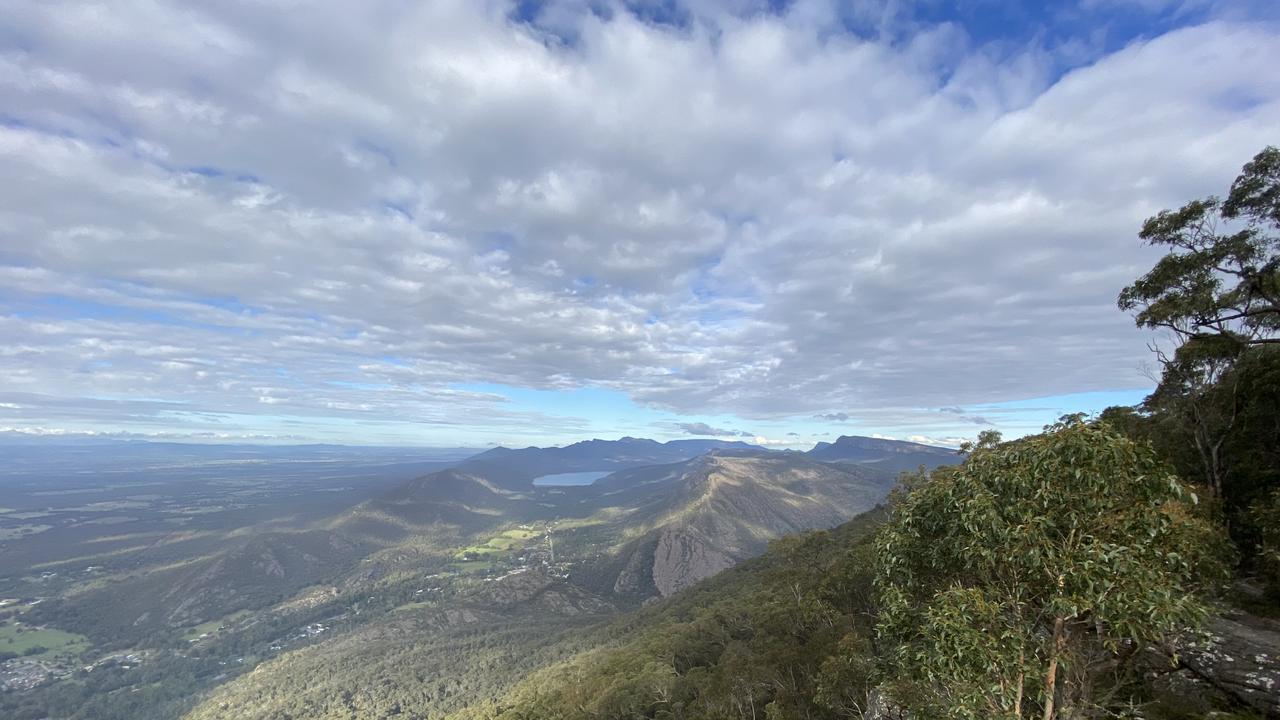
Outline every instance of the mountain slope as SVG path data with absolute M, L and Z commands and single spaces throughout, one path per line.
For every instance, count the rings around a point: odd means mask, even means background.
M 811 697 L 824 661 L 839 650 L 858 649 L 870 633 L 866 601 L 870 582 L 868 537 L 883 517 L 878 508 L 834 529 L 784 538 L 772 544 L 766 553 L 655 604 L 625 615 L 602 616 L 608 605 L 565 582 L 537 573 L 522 573 L 472 587 L 446 606 L 408 608 L 332 640 L 278 657 L 211 693 L 187 716 L 188 720 L 294 718 L 365 720 L 388 717 L 467 719 L 495 718 L 655 717 L 674 703 L 701 703 L 707 716 L 749 717 L 752 708 L 763 718 L 765 704 L 782 698 L 798 711 Z M 749 707 L 736 697 L 742 677 L 761 684 Z M 848 688 L 851 696 L 866 690 L 857 684 Z
M 878 508 L 834 529 L 787 537 L 772 544 L 766 553 L 662 601 L 616 620 L 609 626 L 586 634 L 581 644 L 591 648 L 530 675 L 498 697 L 478 701 L 447 718 L 453 720 L 565 720 L 624 717 L 741 717 L 860 718 L 870 679 L 872 623 L 870 619 L 871 535 L 884 516 Z
M 215 690 L 187 716 L 191 720 L 234 718 L 245 720 L 390 718 L 431 718 L 507 688 L 527 673 L 586 647 L 582 630 L 600 623 L 612 608 L 604 601 L 539 571 L 530 571 L 469 585 L 446 604 L 430 601 L 408 604 L 328 641 L 281 655 Z
M 83 592 L 41 603 L 31 620 L 51 622 L 92 637 L 103 646 L 217 619 L 237 610 L 262 607 L 284 600 L 305 587 L 333 579 L 352 569 L 366 550 L 341 534 L 323 530 L 259 533 L 221 552 L 184 564 L 120 578 Z
M 831 527 L 875 506 L 887 493 L 893 481 L 887 476 L 856 467 L 817 463 L 796 455 L 711 453 L 683 463 L 618 473 L 598 482 L 591 501 L 601 507 L 624 509 L 619 520 L 598 533 L 602 542 L 624 538 L 620 551 L 585 569 L 597 587 L 607 583 L 615 593 L 634 596 L 669 595 L 763 551 L 770 540 L 804 530 Z

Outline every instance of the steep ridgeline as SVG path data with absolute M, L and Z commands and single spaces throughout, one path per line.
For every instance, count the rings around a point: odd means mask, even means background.
M 764 551 L 769 541 L 790 533 L 832 527 L 874 507 L 886 496 L 894 476 L 858 467 L 814 462 L 796 454 L 737 453 L 721 450 L 678 464 L 618 472 L 596 483 L 586 503 L 618 512 L 618 520 L 587 534 L 584 540 L 619 549 L 584 568 L 585 582 L 601 591 L 630 596 L 667 596 Z
M 820 461 L 856 464 L 894 474 L 905 471 L 913 471 L 921 466 L 932 469 L 941 465 L 957 464 L 960 459 L 955 450 L 904 441 L 858 436 L 842 436 L 832 443 L 820 442 L 805 454 L 809 459 Z

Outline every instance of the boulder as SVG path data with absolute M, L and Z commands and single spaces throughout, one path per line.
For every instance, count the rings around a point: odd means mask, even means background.
M 1208 623 L 1204 636 L 1185 643 L 1180 652 L 1180 665 L 1196 677 L 1221 691 L 1240 703 L 1269 717 L 1280 717 L 1280 624 L 1245 614 L 1236 613 L 1212 618 Z

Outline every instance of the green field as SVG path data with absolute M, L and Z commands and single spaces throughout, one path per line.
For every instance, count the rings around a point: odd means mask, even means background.
M 0 624 L 0 652 L 12 653 L 20 655 L 35 647 L 47 648 L 43 652 L 29 656 L 36 659 L 51 659 L 57 657 L 71 658 L 78 656 L 91 646 L 88 640 L 85 636 L 53 629 L 37 628 L 11 623 Z
M 474 557 L 488 557 L 522 548 L 526 541 L 539 535 L 537 531 L 518 529 L 508 529 L 499 534 L 492 537 L 483 545 L 473 545 L 462 548 L 455 553 L 455 559 L 462 560 L 469 556 Z

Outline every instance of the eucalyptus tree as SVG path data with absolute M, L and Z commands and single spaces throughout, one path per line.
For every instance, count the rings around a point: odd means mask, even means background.
M 1135 321 L 1141 326 L 1171 330 L 1184 341 L 1215 346 L 1219 352 L 1228 352 L 1245 346 L 1280 343 L 1280 239 L 1280 149 L 1268 146 L 1245 165 L 1225 200 L 1212 196 L 1190 202 L 1176 211 L 1166 210 L 1146 220 L 1138 236 L 1150 245 L 1167 248 L 1167 253 L 1149 272 L 1122 291 L 1117 301 L 1122 310 L 1135 312 Z
M 1237 374 L 1230 373 L 1238 358 L 1250 349 L 1280 342 L 1280 149 L 1268 146 L 1247 163 L 1232 185 L 1226 200 L 1212 196 L 1193 201 L 1176 210 L 1166 210 L 1146 220 L 1138 236 L 1148 244 L 1168 250 L 1150 271 L 1122 290 L 1117 301 L 1122 311 L 1133 312 L 1138 326 L 1168 331 L 1176 343 L 1171 352 L 1152 345 L 1162 369 L 1159 387 L 1148 401 L 1148 406 L 1182 416 L 1201 461 L 1201 467 L 1210 495 L 1220 497 L 1225 470 L 1223 448 L 1237 423 L 1241 404 Z
M 879 609 L 878 639 L 886 653 L 886 669 L 895 697 L 918 718 L 1076 718 L 1123 700 L 1131 655 L 1140 647 L 1197 624 L 1207 610 L 1194 591 L 1222 578 L 1224 543 L 1215 529 L 1192 512 L 1197 497 L 1160 462 L 1148 445 L 1133 442 L 1104 423 L 1088 423 L 1070 416 L 1040 435 L 1000 444 L 979 443 L 962 465 L 917 488 L 898 502 L 879 538 L 875 586 Z

